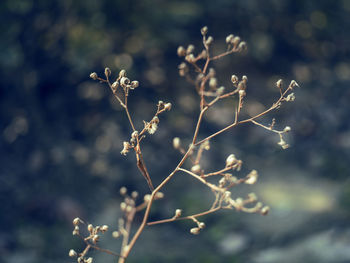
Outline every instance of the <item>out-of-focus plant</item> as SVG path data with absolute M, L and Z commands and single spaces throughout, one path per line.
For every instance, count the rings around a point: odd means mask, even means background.
M 87 224 L 78 217 L 73 220 L 74 229 L 72 234 L 79 236 L 86 244 L 85 249 L 79 253 L 72 249 L 69 252 L 69 256 L 77 258 L 77 262 L 91 263 L 93 259 L 87 255 L 90 249 L 95 249 L 116 256 L 119 263 L 125 262 L 142 232 L 147 227 L 182 220 L 191 220 L 194 225 L 189 232 L 197 236 L 206 226 L 200 218 L 220 210 L 233 210 L 266 215 L 269 211 L 269 207 L 262 204 L 254 193 L 249 193 L 246 197 L 232 198 L 231 189 L 241 184 L 256 184 L 258 177 L 258 172 L 253 170 L 243 177 L 235 176 L 241 169 L 243 162 L 232 153 L 228 156 L 221 169 L 209 172 L 202 168 L 202 157 L 205 151 L 210 150 L 210 140 L 230 129 L 243 124 L 250 123 L 261 127 L 274 133 L 278 136 L 278 145 L 285 149 L 289 147 L 282 136 L 292 129 L 288 126 L 281 130 L 275 129 L 275 118 L 268 124 L 263 124 L 259 119 L 273 111 L 279 109 L 284 102 L 294 101 L 295 97 L 292 91 L 298 85 L 293 79 L 288 86 L 284 87 L 281 79 L 275 83 L 280 96 L 267 109 L 252 117 L 242 118 L 241 113 L 244 108 L 248 80 L 247 76 L 239 77 L 235 75 L 231 76 L 232 87 L 226 88 L 220 85 L 214 69 L 210 67 L 210 63 L 231 54 L 246 51 L 247 44 L 238 37 L 231 34 L 226 37 L 227 50 L 219 54 L 212 55 L 213 37 L 207 35 L 208 27 L 202 27 L 201 32 L 203 39 L 203 49 L 196 54 L 194 45 L 182 46 L 178 47 L 177 55 L 185 60 L 178 66 L 179 74 L 193 85 L 199 97 L 199 114 L 190 144 L 186 147 L 177 136 L 173 140 L 172 145 L 182 156 L 179 162 L 169 175 L 164 178 L 155 188 L 143 157 L 142 146 L 147 134 L 152 135 L 157 131 L 160 120 L 160 115 L 171 110 L 172 104 L 168 102 L 159 101 L 156 106 L 155 115 L 148 121 L 144 121 L 141 129 L 135 125 L 128 108 L 128 98 L 140 84 L 136 79 L 132 81 L 128 78 L 125 70 L 121 70 L 114 80 L 110 69 L 106 67 L 103 78 L 94 72 L 89 75 L 94 80 L 107 84 L 127 115 L 131 131 L 130 139 L 123 143 L 122 155 L 126 155 L 133 151 L 136 156 L 136 165 L 147 183 L 151 193 L 144 195 L 142 201 L 138 199 L 139 194 L 135 191 L 129 193 L 125 187 L 121 187 L 120 192 L 124 199 L 119 206 L 124 216 L 119 219 L 118 229 L 112 232 L 113 238 L 121 238 L 121 248 L 119 253 L 101 248 L 98 244 L 101 235 L 109 229 L 108 225 L 97 226 Z M 161 191 L 165 185 L 179 173 L 183 173 L 193 177 L 201 184 L 205 185 L 213 194 L 213 202 L 208 210 L 188 215 L 180 208 L 175 210 L 169 218 L 156 221 L 150 221 L 151 208 L 155 201 L 165 196 Z M 207 137 L 199 140 L 199 132 L 203 118 L 208 111 L 218 103 L 229 98 L 234 99 L 232 123 Z M 143 213 L 143 219 L 135 231 L 131 231 L 136 213 Z

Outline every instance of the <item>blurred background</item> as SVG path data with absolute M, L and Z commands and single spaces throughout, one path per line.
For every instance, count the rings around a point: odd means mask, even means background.
M 213 139 L 211 150 L 205 153 L 202 165 L 210 171 L 223 167 L 226 158 L 231 152 L 244 161 L 242 176 L 251 169 L 257 169 L 260 174 L 258 185 L 233 189 L 234 197 L 254 192 L 272 209 L 268 217 L 225 211 L 202 218 L 208 227 L 198 236 L 190 235 L 189 230 L 193 225 L 188 221 L 150 227 L 141 236 L 128 262 L 236 262 L 270 263 L 287 262 L 350 262 L 350 188 L 349 173 L 350 133 L 349 129 L 350 109 L 350 57 L 350 1 L 300 0 L 233 1 L 229 0 L 175 1 L 62 0 L 58 1 L 32 0 L 2 0 L 0 4 L 0 66 L 1 71 L 0 100 L 0 261 L 7 263 L 74 262 L 67 256 L 70 248 L 81 250 L 83 243 L 71 235 L 73 218 L 78 216 L 93 224 L 109 224 L 111 229 L 116 229 L 120 201 L 119 188 L 125 185 L 130 191 L 137 190 L 142 196 L 148 192 L 146 183 L 136 168 L 134 155 L 121 156 L 122 142 L 131 136 L 127 118 L 106 87 L 89 79 L 89 74 L 95 70 L 100 76 L 107 65 L 115 76 L 122 68 L 128 70 L 128 76 L 141 82 L 130 98 L 130 109 L 138 127 L 151 118 L 158 100 L 172 102 L 173 110 L 161 116 L 159 130 L 144 141 L 144 156 L 155 184 L 159 183 L 175 166 L 181 156 L 172 148 L 172 138 L 177 135 L 187 144 L 194 129 L 194 120 L 198 114 L 198 99 L 191 85 L 178 76 L 177 67 L 182 60 L 175 55 L 178 45 L 194 44 L 199 52 L 201 41 L 200 28 L 206 24 L 214 40 L 214 51 L 225 50 L 225 37 L 232 32 L 248 42 L 248 52 L 244 55 L 232 55 L 215 64 L 220 85 L 229 87 L 231 74 L 248 75 L 246 114 L 253 114 L 270 105 L 279 94 L 273 83 L 282 77 L 287 85 L 294 78 L 302 88 L 295 90 L 296 100 L 260 121 L 268 125 L 275 116 L 279 129 L 289 125 L 293 129 L 286 139 L 292 147 L 283 151 L 277 144 L 279 138 L 258 127 L 246 124 Z M 171 218 L 176 208 L 182 208 L 185 213 L 193 213 L 208 209 L 213 195 L 191 178 L 179 174 L 164 190 L 166 197 L 152 208 L 152 219 Z M 201 130 L 201 138 L 222 128 L 232 120 L 232 101 L 227 101 L 215 108 L 208 114 Z M 112 239 L 109 231 L 102 240 L 101 246 L 118 251 L 120 241 Z M 94 262 L 116 262 L 113 257 L 93 251 Z

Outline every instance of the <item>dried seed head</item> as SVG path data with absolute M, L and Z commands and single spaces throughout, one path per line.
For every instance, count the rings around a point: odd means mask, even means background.
M 222 177 L 219 181 L 219 185 L 220 187 L 224 187 L 224 186 L 226 182 L 226 178 L 224 177 Z
M 281 136 L 279 143 L 278 141 L 278 145 L 279 145 L 283 148 L 281 149 L 285 149 L 289 148 L 289 145 L 284 141 L 282 137 Z
M 246 42 L 243 41 L 239 43 L 238 49 L 241 51 L 245 51 L 247 49 L 247 45 Z
M 265 206 L 261 209 L 260 213 L 263 215 L 267 215 L 268 214 L 270 209 L 269 206 Z
M 120 237 L 120 233 L 117 231 L 113 231 L 112 233 L 112 237 L 115 238 L 116 238 Z
M 69 257 L 76 257 L 77 256 L 77 252 L 75 250 L 71 249 L 70 249 L 69 253 Z
M 195 58 L 193 54 L 188 54 L 187 56 L 186 54 L 185 60 L 189 62 L 190 63 L 191 63 L 195 62 Z
M 157 123 L 155 122 L 153 122 L 148 126 L 147 131 L 149 134 L 154 134 L 156 131 L 158 127 Z
M 248 196 L 249 199 L 254 202 L 255 201 L 259 200 L 258 199 L 255 193 L 249 193 Z
M 160 192 L 157 192 L 155 195 L 155 199 L 160 199 L 164 198 L 164 193 Z
M 292 80 L 290 84 L 290 85 L 293 89 L 295 86 L 300 87 L 296 81 L 294 80 Z
M 127 204 L 125 202 L 121 202 L 120 205 L 121 212 L 122 210 L 123 212 L 126 211 Z
M 283 79 L 279 79 L 276 83 L 276 87 L 280 89 L 282 88 L 283 81 L 281 80 Z
M 175 214 L 175 218 L 177 218 L 181 217 L 182 213 L 182 210 L 180 209 L 176 209 Z
M 195 49 L 194 45 L 190 44 L 191 45 L 188 45 L 186 52 L 187 56 L 189 54 L 192 54 L 193 53 Z
M 92 224 L 88 224 L 87 229 L 90 233 L 93 232 L 94 228 Z
M 126 70 L 122 69 L 119 73 L 119 78 L 126 77 Z
M 121 187 L 119 191 L 122 196 L 126 195 L 127 191 L 127 189 L 124 185 L 123 187 Z
M 131 194 L 131 196 L 133 199 L 137 199 L 138 195 L 138 192 L 137 191 L 133 191 Z
M 132 132 L 131 137 L 132 139 L 136 140 L 138 138 L 138 134 L 139 134 L 137 130 L 136 130 Z
M 86 263 L 92 263 L 93 262 L 93 258 L 91 257 L 90 257 L 86 259 L 85 262 Z
M 72 234 L 73 235 L 79 235 L 80 232 L 78 231 L 80 230 L 79 227 L 80 226 L 75 226 L 73 231 Z
M 246 83 L 248 80 L 247 76 L 245 75 L 242 76 L 242 81 L 244 81 Z
M 111 70 L 107 67 L 106 67 L 104 72 L 107 78 L 111 75 Z
M 98 76 L 96 72 L 92 72 L 90 75 L 90 78 L 94 80 L 97 80 Z
M 170 111 L 172 106 L 172 104 L 171 103 L 167 103 L 164 105 L 164 109 Z
M 284 132 L 290 132 L 291 131 L 291 127 L 290 126 L 286 126 L 283 131 Z
M 139 86 L 139 82 L 136 80 L 135 80 L 131 82 L 130 88 L 133 89 L 137 88 Z
M 147 204 L 151 199 L 151 195 L 150 194 L 147 194 L 144 196 L 144 200 Z
M 126 141 L 124 141 L 123 144 L 123 148 L 121 152 L 122 155 L 126 155 L 129 151 L 129 150 L 131 147 L 130 143 Z
M 230 199 L 231 195 L 231 192 L 229 191 L 225 191 L 224 194 L 224 199 L 225 201 L 229 199 Z
M 198 227 L 194 227 L 196 228 L 191 228 L 190 231 L 191 234 L 198 235 L 200 232 L 200 228 Z
M 237 161 L 237 160 L 234 154 L 231 154 L 227 157 L 226 162 L 226 167 L 228 167 L 234 165 Z
M 77 217 L 78 218 L 74 218 L 73 221 L 72 220 L 74 226 L 80 225 L 78 224 L 82 222 L 82 220 L 81 219 Z
M 258 174 L 256 170 L 252 170 L 246 177 L 245 183 L 248 184 L 255 184 L 258 178 Z
M 125 87 L 130 84 L 130 79 L 129 79 L 126 77 L 122 77 L 120 81 L 121 86 L 124 87 Z
M 208 27 L 206 26 L 205 26 L 201 28 L 201 33 L 204 37 L 206 35 L 208 31 Z
M 231 43 L 233 43 L 231 44 L 235 47 L 239 44 L 240 40 L 241 40 L 239 36 L 237 36 L 233 38 Z
M 217 86 L 217 79 L 213 77 L 214 78 L 210 78 L 209 83 L 209 87 L 212 88 L 216 88 Z
M 95 245 L 97 243 L 99 239 L 99 235 L 95 235 L 92 237 L 92 241 Z
M 243 90 L 239 90 L 239 95 L 240 97 L 244 97 L 246 95 L 246 91 L 242 89 Z
M 183 46 L 179 46 L 177 50 L 177 54 L 180 58 L 181 57 L 186 55 L 186 51 L 184 47 Z
M 108 225 L 104 225 L 102 226 L 101 227 L 101 231 L 104 232 L 108 231 L 109 228 Z
M 198 173 L 201 171 L 201 168 L 199 164 L 195 164 L 197 165 L 192 166 L 191 170 L 192 172 L 197 174 Z
M 296 100 L 295 99 L 295 97 L 294 93 L 292 93 L 288 95 L 285 99 L 287 102 L 292 101 Z
M 234 84 L 236 84 L 239 80 L 237 76 L 236 75 L 232 75 L 231 78 L 231 82 Z
M 227 36 L 226 39 L 226 43 L 229 44 L 231 43 L 234 37 L 234 36 L 235 35 L 231 34 Z
M 205 43 L 208 47 L 209 46 L 213 43 L 214 40 L 212 36 L 209 36 L 206 41 Z
M 125 210 L 126 210 L 126 212 L 130 213 L 132 211 L 133 207 L 131 206 L 127 206 Z
M 200 222 L 198 225 L 198 226 L 200 229 L 204 229 L 206 225 L 205 224 L 204 222 Z
M 181 141 L 179 137 L 175 137 L 174 139 L 173 137 L 173 146 L 175 149 L 179 149 L 181 146 Z
M 113 82 L 111 86 L 114 91 L 118 88 L 119 84 L 116 80 L 115 82 Z
M 208 139 L 207 141 L 206 141 L 202 144 L 204 149 L 206 150 L 210 150 L 210 143 Z
M 225 88 L 226 87 L 223 86 L 219 87 L 216 91 L 216 93 L 218 96 L 222 96 L 220 95 L 224 94 Z

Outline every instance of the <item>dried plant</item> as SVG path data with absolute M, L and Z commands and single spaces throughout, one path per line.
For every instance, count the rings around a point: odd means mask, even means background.
M 126 75 L 126 70 L 121 70 L 115 81 L 111 81 L 111 70 L 107 67 L 104 73 L 105 77 L 100 77 L 94 72 L 89 76 L 93 79 L 107 84 L 127 115 L 131 129 L 131 135 L 129 140 L 123 143 L 122 155 L 126 155 L 131 151 L 136 154 L 137 166 L 149 186 L 150 194 L 146 194 L 142 201 L 138 201 L 138 195 L 136 191 L 129 193 L 125 187 L 120 188 L 120 194 L 124 197 L 124 201 L 119 205 L 124 216 L 119 219 L 118 229 L 112 233 L 113 237 L 121 239 L 121 248 L 119 254 L 99 247 L 98 243 L 100 236 L 108 230 L 108 226 L 95 226 L 87 223 L 87 235 L 82 234 L 80 229 L 85 223 L 79 217 L 73 220 L 74 229 L 72 234 L 79 236 L 86 244 L 85 248 L 80 254 L 70 249 L 69 256 L 77 258 L 77 262 L 92 262 L 92 258 L 87 256 L 89 249 L 95 249 L 116 256 L 119 263 L 125 262 L 142 232 L 146 227 L 181 220 L 188 220 L 193 221 L 194 227 L 190 229 L 190 233 L 197 235 L 205 228 L 205 223 L 198 219 L 220 210 L 233 210 L 266 215 L 270 208 L 262 204 L 254 193 L 250 193 L 245 197 L 231 198 L 231 188 L 241 184 L 255 184 L 258 178 L 258 172 L 253 170 L 242 178 L 238 178 L 232 174 L 240 171 L 243 162 L 233 154 L 228 155 L 225 165 L 221 169 L 214 172 L 207 172 L 200 166 L 203 152 L 210 149 L 210 140 L 228 130 L 244 123 L 252 123 L 278 135 L 278 143 L 284 150 L 289 146 L 284 140 L 283 135 L 292 129 L 288 126 L 281 130 L 275 129 L 275 119 L 268 125 L 259 122 L 259 118 L 266 115 L 272 111 L 279 109 L 282 104 L 294 100 L 293 88 L 299 85 L 294 80 L 284 89 L 281 79 L 275 83 L 280 95 L 270 107 L 253 117 L 242 119 L 240 114 L 243 108 L 246 97 L 246 91 L 248 79 L 245 75 L 240 78 L 235 75 L 231 76 L 232 87 L 228 88 L 218 85 L 215 70 L 209 67 L 211 62 L 231 54 L 241 52 L 246 49 L 246 43 L 237 36 L 231 35 L 226 37 L 227 50 L 221 54 L 211 55 L 213 40 L 213 36 L 207 36 L 208 28 L 204 27 L 200 30 L 203 37 L 203 50 L 197 54 L 194 53 L 194 46 L 190 45 L 186 48 L 180 46 L 177 51 L 178 56 L 183 58 L 184 62 L 179 65 L 179 75 L 186 78 L 195 88 L 199 96 L 199 104 L 200 110 L 190 146 L 186 147 L 181 143 L 181 139 L 177 137 L 173 139 L 173 146 L 182 156 L 181 160 L 169 175 L 163 179 L 161 183 L 154 187 L 143 157 L 141 145 L 147 134 L 154 134 L 157 130 L 159 123 L 159 117 L 162 113 L 171 110 L 172 105 L 168 102 L 159 101 L 154 115 L 150 121 L 144 121 L 142 131 L 137 130 L 128 108 L 128 97 L 139 85 L 138 80 L 131 81 Z M 149 221 L 152 206 L 157 199 L 163 198 L 162 188 L 176 175 L 182 172 L 195 178 L 200 183 L 205 185 L 214 195 L 213 202 L 208 210 L 185 216 L 181 209 L 176 209 L 169 218 L 157 221 Z M 235 98 L 233 121 L 224 128 L 205 138 L 198 140 L 199 132 L 204 115 L 217 103 L 228 98 Z M 136 231 L 132 231 L 132 224 L 137 213 L 143 213 L 143 219 Z

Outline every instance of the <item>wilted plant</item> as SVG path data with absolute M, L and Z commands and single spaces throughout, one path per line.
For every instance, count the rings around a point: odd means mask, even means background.
M 227 50 L 221 54 L 211 55 L 211 47 L 213 43 L 213 37 L 207 36 L 208 28 L 204 26 L 201 30 L 204 49 L 196 55 L 194 45 L 180 46 L 177 50 L 177 54 L 185 60 L 179 66 L 179 75 L 186 78 L 195 88 L 198 94 L 200 111 L 190 146 L 185 146 L 181 143 L 181 139 L 176 136 L 173 140 L 173 146 L 182 156 L 181 160 L 169 175 L 163 179 L 161 183 L 154 187 L 143 157 L 141 145 L 147 134 L 154 134 L 157 130 L 159 123 L 159 116 L 163 113 L 172 109 L 171 103 L 161 101 L 157 103 L 156 112 L 150 121 L 144 121 L 142 130 L 137 130 L 128 108 L 128 97 L 139 85 L 138 80 L 131 81 L 127 76 L 125 70 L 121 70 L 113 82 L 111 75 L 111 69 L 105 68 L 104 77 L 100 77 L 94 72 L 89 76 L 93 79 L 107 84 L 127 115 L 131 129 L 131 135 L 129 140 L 124 142 L 121 154 L 126 156 L 131 151 L 135 153 L 138 167 L 142 175 L 146 180 L 150 190 L 150 194 L 146 194 L 142 201 L 138 201 L 138 191 L 129 193 L 125 187 L 120 188 L 120 194 L 124 197 L 124 201 L 120 204 L 120 208 L 123 213 L 123 217 L 119 219 L 118 229 L 112 233 L 113 237 L 121 239 L 121 248 L 119 253 L 100 248 L 98 244 L 100 236 L 108 230 L 108 226 L 95 226 L 87 224 L 87 235 L 83 235 L 80 230 L 81 226 L 85 223 L 79 217 L 73 220 L 74 229 L 72 234 L 79 236 L 87 245 L 82 252 L 78 253 L 73 250 L 69 250 L 69 256 L 77 258 L 77 262 L 92 262 L 92 258 L 87 256 L 89 249 L 95 249 L 118 257 L 118 263 L 124 263 L 145 227 L 160 224 L 181 220 L 188 220 L 193 221 L 194 227 L 190 229 L 190 233 L 197 235 L 205 228 L 205 223 L 198 219 L 222 209 L 242 211 L 249 213 L 259 213 L 266 216 L 270 208 L 262 204 L 254 193 L 249 193 L 246 197 L 232 198 L 230 189 L 240 184 L 255 184 L 258 178 L 258 172 L 253 170 L 241 179 L 232 174 L 240 171 L 243 162 L 233 154 L 228 155 L 225 165 L 220 169 L 214 172 L 207 172 L 200 166 L 203 152 L 210 149 L 210 140 L 224 132 L 241 124 L 251 123 L 277 134 L 279 139 L 278 143 L 284 150 L 290 146 L 285 142 L 283 135 L 292 129 L 288 126 L 281 130 L 274 129 L 275 119 L 268 125 L 259 122 L 259 118 L 279 108 L 285 102 L 293 101 L 295 97 L 291 90 L 298 85 L 293 79 L 287 87 L 283 88 L 282 80 L 276 81 L 276 86 L 279 92 L 279 96 L 273 104 L 265 110 L 255 116 L 243 119 L 239 118 L 246 98 L 246 91 L 248 79 L 245 75 L 240 78 L 235 75 L 231 76 L 232 87 L 228 88 L 218 85 L 215 70 L 209 67 L 210 63 L 230 54 L 245 51 L 246 43 L 237 36 L 231 35 L 226 37 Z M 169 218 L 157 221 L 149 221 L 152 206 L 155 200 L 165 197 L 161 190 L 174 176 L 180 172 L 190 175 L 206 186 L 214 194 L 214 201 L 209 209 L 195 214 L 187 215 L 180 209 L 176 209 Z M 199 131 L 204 115 L 217 103 L 228 98 L 235 98 L 233 121 L 224 128 L 199 141 Z M 143 212 L 143 219 L 135 232 L 131 231 L 135 215 Z M 217 178 L 214 183 L 208 179 Z

